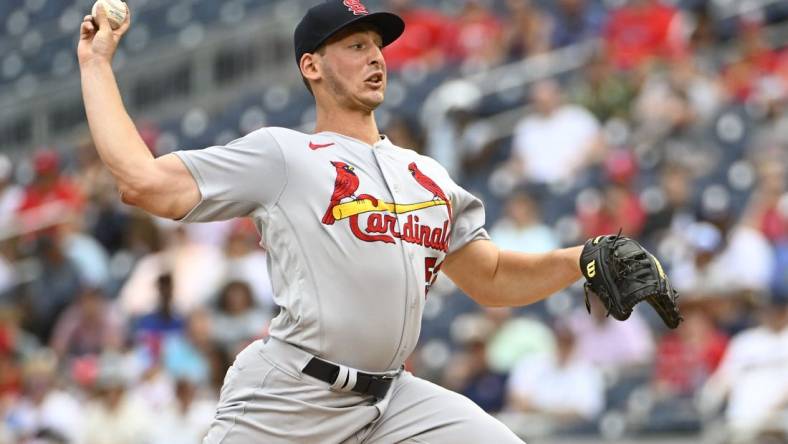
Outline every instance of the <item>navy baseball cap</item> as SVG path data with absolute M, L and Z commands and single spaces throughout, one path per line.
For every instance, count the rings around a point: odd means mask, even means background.
M 328 0 L 309 9 L 296 28 L 294 34 L 294 44 L 296 61 L 298 65 L 303 54 L 314 52 L 333 35 L 350 25 L 358 23 L 368 23 L 375 27 L 381 35 L 384 47 L 396 40 L 404 31 L 405 23 L 398 15 L 387 12 L 380 12 L 370 13 L 364 4 L 359 0 Z

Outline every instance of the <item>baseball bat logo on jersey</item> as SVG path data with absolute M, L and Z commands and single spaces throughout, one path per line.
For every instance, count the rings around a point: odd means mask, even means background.
M 356 194 L 360 183 L 354 167 L 344 162 L 332 161 L 331 165 L 335 168 L 336 174 L 334 189 L 327 209 L 322 219 L 322 224 L 331 225 L 347 218 L 352 233 L 357 238 L 366 242 L 374 242 L 395 243 L 396 239 L 430 248 L 439 251 L 448 252 L 449 236 L 452 212 L 451 203 L 441 187 L 421 171 L 415 163 L 408 164 L 408 169 L 420 187 L 433 194 L 430 200 L 405 204 L 384 202 L 368 194 Z M 449 218 L 443 222 L 442 226 L 436 227 L 428 225 L 416 214 L 409 214 L 406 221 L 400 225 L 397 215 L 421 211 L 436 206 L 446 206 Z M 359 215 L 368 214 L 364 230 L 359 222 Z

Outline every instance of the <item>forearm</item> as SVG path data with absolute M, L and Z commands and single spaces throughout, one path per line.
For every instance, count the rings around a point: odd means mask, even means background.
M 138 132 L 131 118 L 125 110 L 113 71 L 109 62 L 97 60 L 81 66 L 81 77 L 83 98 L 90 131 L 98 153 L 103 161 L 115 177 L 122 192 L 126 189 L 136 187 L 144 177 L 145 166 L 154 159 Z
M 176 155 L 167 155 L 155 158 L 145 144 L 124 107 L 119 89 L 110 63 L 120 40 L 131 24 L 131 12 L 126 5 L 126 16 L 124 22 L 116 29 L 112 29 L 103 7 L 97 7 L 97 16 L 85 15 L 80 26 L 80 38 L 77 49 L 81 78 L 83 100 L 90 130 L 97 152 L 116 180 L 123 202 L 140 208 L 157 216 L 177 219 L 183 216 L 199 202 L 201 195 L 195 180 L 181 160 Z
M 487 306 L 519 306 L 526 305 L 539 301 L 572 284 L 581 277 L 579 261 L 582 250 L 581 246 L 551 251 L 546 253 L 524 253 L 500 250 L 495 244 L 487 240 L 477 240 L 450 254 L 443 263 L 442 270 L 454 283 L 479 304 Z
M 579 266 L 579 258 L 583 247 L 573 247 L 549 252 L 536 254 L 507 251 L 499 251 L 498 264 L 492 277 L 489 290 L 480 302 L 490 306 L 518 306 L 527 305 L 541 300 L 567 287 L 582 277 Z

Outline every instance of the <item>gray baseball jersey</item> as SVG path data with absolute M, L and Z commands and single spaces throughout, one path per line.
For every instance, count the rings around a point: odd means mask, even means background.
M 263 128 L 226 145 L 201 150 L 176 152 L 196 180 L 203 199 L 182 220 L 188 222 L 218 220 L 251 215 L 260 232 L 269 257 L 268 261 L 275 301 L 282 309 L 270 327 L 270 335 L 325 359 L 366 371 L 377 372 L 398 369 L 414 348 L 419 335 L 422 311 L 429 288 L 447 254 L 476 239 L 486 239 L 483 203 L 455 183 L 438 163 L 413 151 L 397 147 L 384 137 L 373 146 L 338 133 L 324 132 L 311 135 L 283 128 Z

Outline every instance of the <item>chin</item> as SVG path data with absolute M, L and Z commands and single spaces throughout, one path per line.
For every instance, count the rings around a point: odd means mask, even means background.
M 360 102 L 361 102 L 368 107 L 373 110 L 380 106 L 384 102 L 385 94 L 382 92 L 375 92 L 373 93 L 369 93 L 360 98 Z

